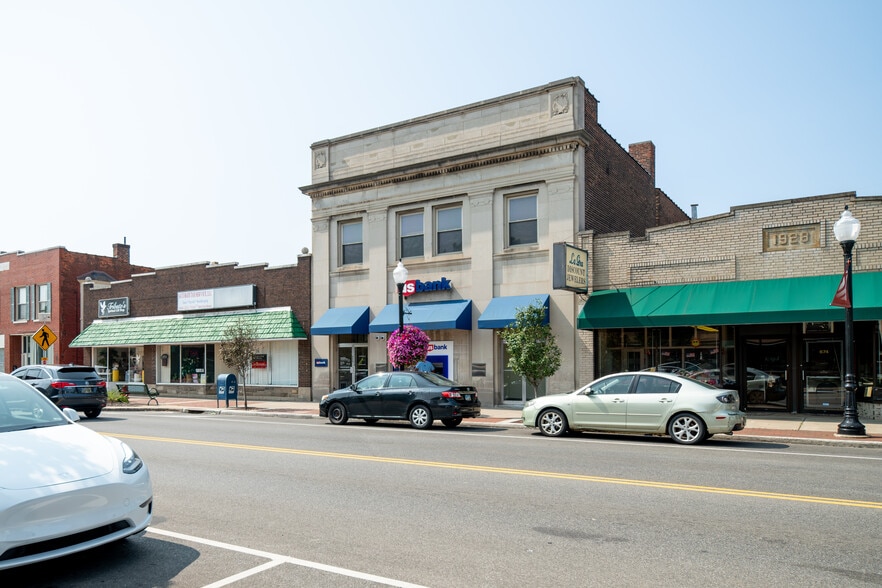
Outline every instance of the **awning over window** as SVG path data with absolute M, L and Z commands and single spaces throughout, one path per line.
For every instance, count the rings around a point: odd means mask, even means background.
M 212 343 L 226 340 L 225 331 L 239 321 L 254 330 L 256 340 L 279 340 L 306 339 L 307 335 L 292 311 L 288 309 L 263 310 L 206 315 L 187 315 L 141 318 L 100 320 L 92 323 L 71 342 L 70 347 L 90 347 L 190 343 Z
M 730 325 L 844 321 L 844 308 L 830 306 L 842 276 L 837 275 L 731 282 L 718 282 L 609 290 L 592 293 L 579 315 L 576 326 L 580 329 L 712 325 Z M 853 273 L 854 320 L 882 320 L 882 272 Z
M 370 320 L 368 306 L 354 306 L 328 309 L 310 329 L 310 335 L 368 334 Z
M 436 302 L 405 304 L 404 325 L 412 324 L 423 330 L 431 330 L 452 329 L 471 330 L 471 314 L 472 304 L 471 300 L 457 300 Z M 391 332 L 399 328 L 399 307 L 397 303 L 386 305 L 369 326 L 370 332 Z
M 537 294 L 535 295 L 511 296 L 493 298 L 478 320 L 478 328 L 485 329 L 502 329 L 508 327 L 515 319 L 515 315 L 519 309 L 531 306 L 543 306 L 545 310 L 544 325 L 549 323 L 549 294 Z

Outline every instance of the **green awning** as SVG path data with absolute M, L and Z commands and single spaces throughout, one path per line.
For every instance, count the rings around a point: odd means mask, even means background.
M 576 326 L 580 329 L 713 325 L 731 325 L 844 321 L 844 309 L 830 305 L 842 277 L 838 275 L 730 282 L 716 282 L 607 290 L 592 293 L 579 315 Z M 853 308 L 855 320 L 882 320 L 882 272 L 861 272 L 853 274 Z
M 142 318 L 99 320 L 92 323 L 71 342 L 70 347 L 90 347 L 134 345 L 220 342 L 225 340 L 224 332 L 240 320 L 255 331 L 255 340 L 279 340 L 306 339 L 307 335 L 292 311 L 288 309 L 238 312 L 208 315 L 188 315 Z

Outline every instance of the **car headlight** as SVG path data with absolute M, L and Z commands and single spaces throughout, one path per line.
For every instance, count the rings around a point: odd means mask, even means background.
M 319 402 L 323 403 L 325 402 L 329 395 L 328 394 L 321 396 L 321 401 Z
M 124 456 L 122 464 L 122 469 L 125 474 L 133 474 L 140 470 L 143 465 L 143 462 L 136 452 L 123 442 L 121 445 L 124 453 Z
M 536 399 L 530 399 L 532 400 L 528 400 L 524 406 L 524 408 L 530 407 L 534 405 L 536 403 Z

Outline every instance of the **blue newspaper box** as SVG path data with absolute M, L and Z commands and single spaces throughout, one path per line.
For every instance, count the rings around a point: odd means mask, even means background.
M 229 399 L 236 399 L 236 405 L 238 405 L 238 390 L 237 379 L 234 374 L 221 374 L 217 376 L 217 400 L 219 405 L 220 400 L 224 400 L 226 402 L 226 406 L 229 406 Z

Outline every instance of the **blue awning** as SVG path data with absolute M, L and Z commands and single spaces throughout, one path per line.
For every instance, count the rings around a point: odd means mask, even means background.
M 485 329 L 504 329 L 514 322 L 517 310 L 531 306 L 543 306 L 545 310 L 545 316 L 543 324 L 549 324 L 549 294 L 538 294 L 536 295 L 510 296 L 493 298 L 478 320 L 478 328 Z
M 464 330 L 471 330 L 472 321 L 471 316 L 472 300 L 456 300 L 433 302 L 405 304 L 404 324 L 411 324 L 423 330 L 459 329 Z M 391 332 L 397 330 L 399 326 L 399 307 L 397 303 L 386 305 L 369 325 L 370 332 Z
M 354 306 L 328 309 L 310 329 L 310 335 L 367 334 L 369 325 L 369 306 Z

